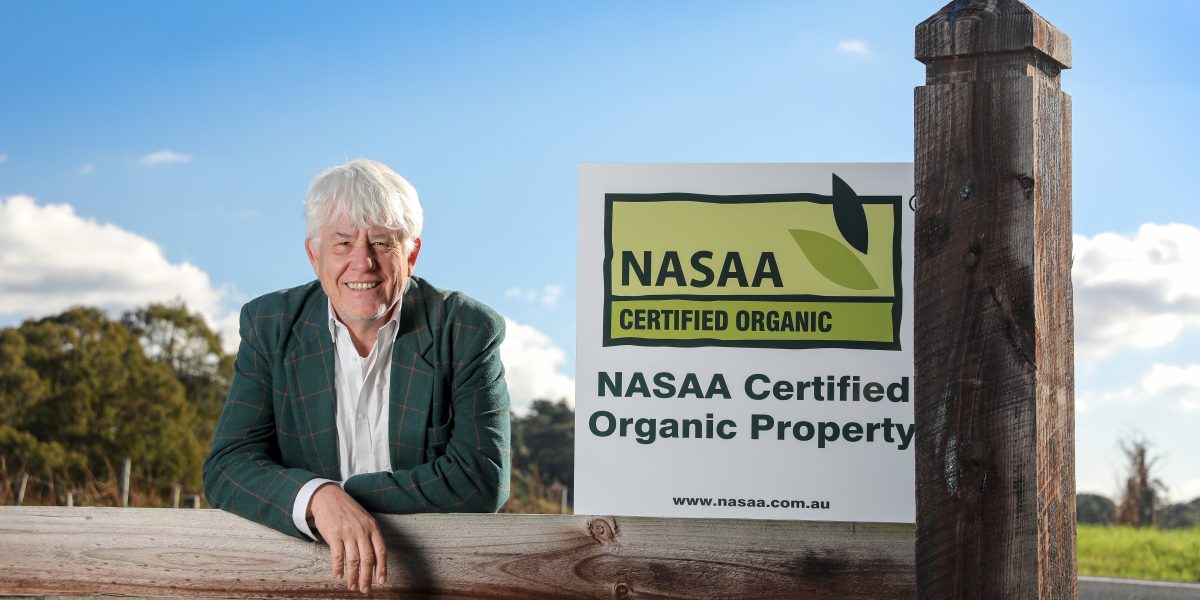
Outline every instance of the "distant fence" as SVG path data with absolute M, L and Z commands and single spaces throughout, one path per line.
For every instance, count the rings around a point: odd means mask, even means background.
M 71 481 L 37 477 L 23 471 L 10 473 L 4 460 L 0 457 L 0 505 L 22 506 L 28 504 L 59 506 L 146 506 L 184 508 L 199 508 L 203 506 L 200 490 L 190 488 L 179 482 L 133 475 L 131 459 L 124 459 L 118 479 L 109 480 L 90 478 L 80 481 Z

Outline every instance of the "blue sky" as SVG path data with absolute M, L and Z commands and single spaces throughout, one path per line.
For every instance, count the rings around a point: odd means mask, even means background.
M 532 394 L 567 388 L 573 372 L 577 165 L 582 162 L 856 162 L 912 160 L 912 95 L 925 70 L 913 57 L 913 26 L 940 8 L 938 3 L 869 1 L 332 3 L 328 2 L 0 2 L 0 197 L 8 224 L 0 223 L 0 326 L 87 300 L 116 310 L 163 296 L 182 296 L 224 328 L 244 300 L 312 278 L 302 249 L 301 199 L 313 174 L 348 157 L 369 156 L 393 166 L 420 190 L 427 222 L 417 273 L 485 300 L 514 322 L 512 360 L 523 362 Z M 1116 438 L 1140 431 L 1163 457 L 1161 474 L 1176 497 L 1200 497 L 1200 287 L 1191 280 L 1200 269 L 1200 212 L 1190 174 L 1200 149 L 1197 3 L 1171 1 L 1137 13 L 1125 3 L 1046 0 L 1031 5 L 1073 38 L 1075 67 L 1063 75 L 1064 89 L 1074 97 L 1074 228 L 1077 233 L 1077 365 L 1079 489 L 1114 494 L 1121 461 Z

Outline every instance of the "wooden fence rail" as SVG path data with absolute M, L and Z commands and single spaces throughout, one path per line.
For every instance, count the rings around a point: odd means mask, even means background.
M 371 597 L 552 598 L 909 598 L 915 596 L 914 526 L 898 524 L 534 515 L 437 515 L 376 515 L 389 546 L 388 583 L 373 587 Z M 0 507 L 0 594 L 47 595 L 127 595 L 169 597 L 360 597 L 330 575 L 328 547 L 292 538 L 223 511 L 201 510 L 35 507 Z

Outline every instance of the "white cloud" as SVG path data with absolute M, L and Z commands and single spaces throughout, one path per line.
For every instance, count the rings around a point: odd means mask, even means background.
M 1162 394 L 1200 396 L 1200 364 L 1185 366 L 1154 364 L 1149 372 L 1144 376 L 1142 384 L 1146 391 L 1153 394 Z
M 566 353 L 545 334 L 532 326 L 521 324 L 506 318 L 506 336 L 500 350 L 502 360 L 505 366 L 506 376 L 514 413 L 524 414 L 535 399 L 559 400 L 565 398 L 573 407 L 575 391 L 574 379 L 559 370 L 566 362 Z
M 549 308 L 557 307 L 557 303 L 563 292 L 563 287 L 553 284 L 548 284 L 539 289 L 523 289 L 516 286 L 512 287 L 505 291 L 505 297 L 531 303 L 537 303 Z
M 1195 478 L 1186 482 L 1176 490 L 1172 490 L 1171 496 L 1177 501 L 1182 502 L 1190 501 L 1191 499 L 1200 498 L 1200 478 Z
M 870 51 L 868 46 L 865 41 L 854 39 L 848 39 L 838 42 L 837 47 L 838 51 L 846 54 L 869 55 Z
M 78 168 L 78 174 L 83 175 L 87 175 L 91 174 L 94 170 L 93 164 L 89 162 L 86 162 Z
M 1076 350 L 1080 361 L 1085 364 L 1127 348 L 1145 349 L 1162 347 L 1176 340 L 1187 328 L 1200 327 L 1200 260 L 1200 228 L 1181 224 L 1144 224 L 1131 236 L 1103 233 L 1090 238 L 1078 235 L 1074 237 L 1074 266 L 1073 271 Z
M 1176 403 L 1180 409 L 1190 412 L 1200 411 L 1200 364 L 1183 366 L 1159 364 L 1154 364 L 1144 376 L 1141 382 L 1141 387 L 1148 396 L 1167 399 Z
M 5 154 L 0 154 L 0 164 L 6 163 L 8 160 L 8 156 Z
M 192 160 L 191 156 L 168 150 L 162 150 L 157 152 L 151 153 L 143 156 L 139 159 L 139 163 L 143 166 L 155 166 L 164 164 L 181 163 L 186 163 Z
M 1184 365 L 1173 365 L 1154 363 L 1135 384 L 1101 390 L 1078 389 L 1076 399 L 1076 410 L 1081 414 L 1086 414 L 1097 408 L 1116 405 L 1133 406 L 1137 405 L 1162 407 L 1173 406 L 1184 412 L 1200 411 L 1200 364 Z
M 31 197 L 19 195 L 0 200 L 0 274 L 0 314 L 28 318 L 54 314 L 76 305 L 96 306 L 115 312 L 157 301 L 164 302 L 182 299 L 191 310 L 200 312 L 220 334 L 227 349 L 235 348 L 238 341 L 236 313 L 223 309 L 223 302 L 229 291 L 214 286 L 206 273 L 188 262 L 170 263 L 155 242 L 115 226 L 80 217 L 69 203 L 40 205 Z

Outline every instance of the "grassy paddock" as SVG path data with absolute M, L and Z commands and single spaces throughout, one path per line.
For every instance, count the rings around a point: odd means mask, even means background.
M 1079 525 L 1077 531 L 1079 574 L 1084 575 L 1185 582 L 1200 582 L 1200 528 L 1176 530 L 1138 529 L 1130 527 Z

